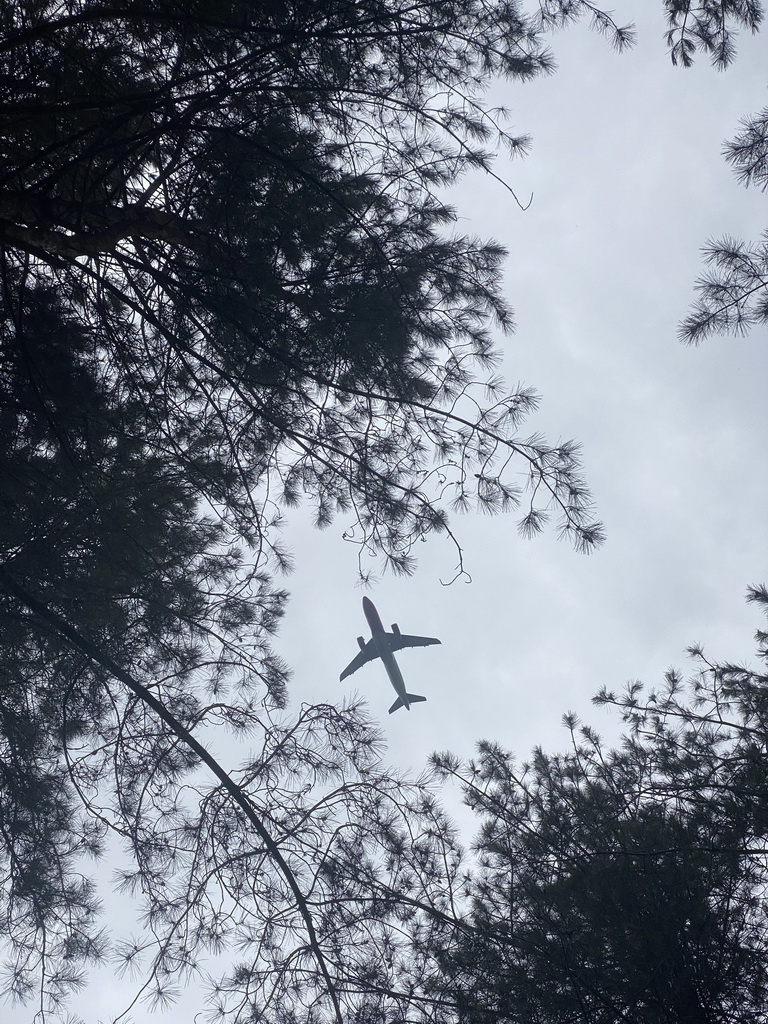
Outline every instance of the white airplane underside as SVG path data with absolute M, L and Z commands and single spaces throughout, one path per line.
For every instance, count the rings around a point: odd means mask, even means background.
M 375 606 L 368 598 L 363 597 L 363 609 L 371 629 L 372 639 L 366 642 L 363 637 L 356 638 L 361 651 L 340 675 L 341 681 L 355 672 L 365 664 L 378 658 L 382 660 L 390 681 L 398 696 L 396 701 L 389 710 L 390 715 L 402 706 L 409 710 L 411 703 L 423 702 L 427 699 L 420 695 L 407 693 L 401 672 L 394 656 L 395 652 L 410 647 L 416 647 L 440 644 L 439 639 L 402 634 L 397 625 L 393 623 L 391 632 L 385 631 Z

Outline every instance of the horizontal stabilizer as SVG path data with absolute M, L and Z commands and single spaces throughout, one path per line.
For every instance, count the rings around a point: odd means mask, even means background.
M 410 703 L 424 702 L 427 698 L 423 696 L 412 694 L 407 694 L 407 698 Z M 403 699 L 398 698 L 389 710 L 389 715 L 404 705 Z

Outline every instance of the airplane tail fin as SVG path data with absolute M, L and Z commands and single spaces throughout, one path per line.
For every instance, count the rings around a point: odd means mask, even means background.
M 427 698 L 423 696 L 412 694 L 407 694 L 408 701 L 411 703 L 424 702 Z M 389 710 L 389 715 L 404 705 L 403 701 L 399 697 L 394 703 Z

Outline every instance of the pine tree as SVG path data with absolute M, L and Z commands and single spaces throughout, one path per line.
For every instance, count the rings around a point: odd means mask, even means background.
M 768 232 L 764 232 L 759 242 L 748 242 L 730 237 L 708 241 L 703 250 L 706 271 L 697 281 L 698 298 L 680 326 L 679 337 L 687 344 L 698 344 L 711 333 L 745 334 L 753 325 L 768 322 Z M 703 4 L 693 11 L 688 3 L 683 4 L 667 1 L 670 29 L 668 39 L 673 60 L 689 67 L 697 48 L 704 49 L 718 68 L 725 69 L 737 58 L 736 33 L 732 23 L 756 33 L 763 21 L 763 5 L 753 0 L 734 0 L 721 4 Z M 764 190 L 768 181 L 768 107 L 757 114 L 742 121 L 740 133 L 725 148 L 725 157 L 733 165 L 738 180 L 746 186 L 757 185 Z
M 8 991 L 56 1007 L 81 980 L 83 965 L 106 954 L 85 856 L 100 856 L 114 836 L 130 851 L 125 883 L 141 893 L 147 915 L 150 989 L 163 1001 L 174 976 L 193 971 L 201 950 L 219 949 L 248 918 L 264 924 L 266 975 L 289 987 L 280 956 L 311 962 L 323 1007 L 340 1020 L 340 1004 L 319 932 L 324 907 L 306 902 L 326 866 L 334 812 L 364 831 L 372 816 L 355 794 L 388 787 L 367 722 L 356 710 L 315 709 L 294 724 L 280 720 L 287 672 L 269 648 L 286 597 L 274 577 L 289 564 L 280 542 L 280 508 L 307 499 L 320 526 L 341 513 L 362 551 L 403 573 L 412 570 L 411 546 L 432 531 L 450 531 L 447 504 L 513 509 L 525 498 L 511 474 L 525 468 L 529 484 L 520 529 L 535 532 L 552 511 L 579 548 L 591 548 L 602 536 L 579 475 L 577 447 L 514 434 L 537 400 L 530 391 L 507 393 L 493 377 L 493 329 L 511 329 L 511 313 L 500 292 L 501 247 L 452 232 L 453 211 L 437 195 L 468 167 L 489 167 L 491 144 L 525 147 L 482 108 L 482 91 L 493 73 L 523 79 L 550 69 L 541 20 L 514 2 L 347 3 L 129 2 L 75 3 L 13 2 L 0 5 L 0 270 L 3 296 L 0 312 L 0 658 L 0 821 Z M 196 738 L 218 723 L 251 740 L 257 752 L 236 780 Z M 227 893 L 225 912 L 205 902 L 208 883 Z
M 471 0 L 283 2 L 30 2 L 0 4 L 0 270 L 3 288 L 0 315 L 0 852 L 7 992 L 49 1012 L 83 981 L 83 967 L 108 955 L 87 860 L 119 840 L 130 858 L 121 880 L 143 900 L 147 930 L 119 950 L 127 968 L 144 959 L 147 997 L 164 1004 L 179 981 L 201 974 L 200 958 L 248 938 L 253 952 L 218 986 L 221 1016 L 396 1020 L 456 1013 L 433 953 L 468 931 L 460 919 L 462 858 L 452 831 L 426 791 L 381 767 L 375 732 L 358 708 L 311 708 L 293 722 L 281 718 L 287 671 L 269 649 L 286 598 L 273 575 L 289 564 L 280 542 L 280 508 L 308 499 L 321 526 L 340 514 L 360 548 L 362 574 L 376 557 L 396 572 L 411 572 L 413 545 L 432 532 L 450 532 L 451 509 L 518 510 L 523 534 L 539 531 L 551 515 L 579 548 L 589 550 L 602 536 L 579 472 L 578 447 L 517 436 L 537 397 L 530 391 L 507 392 L 494 375 L 494 330 L 510 331 L 513 317 L 500 291 L 501 247 L 455 233 L 443 190 L 469 168 L 488 168 L 498 142 L 517 154 L 527 146 L 483 107 L 483 90 L 494 74 L 522 80 L 552 69 L 543 33 L 585 14 L 621 48 L 632 36 L 585 0 L 539 4 Z M 706 5 L 706 18 L 668 0 L 672 27 L 705 51 L 717 52 L 720 14 L 758 21 L 757 5 Z M 222 724 L 254 749 L 237 773 L 198 739 Z
M 464 767 L 447 754 L 435 758 L 439 773 L 460 780 L 466 801 L 481 821 L 475 842 L 479 863 L 466 887 L 472 928 L 455 930 L 452 941 L 432 950 L 441 967 L 445 993 L 461 1021 L 575 1022 L 612 1024 L 629 1019 L 647 1024 L 705 1024 L 764 1020 L 768 993 L 768 950 L 765 943 L 768 780 L 764 758 L 768 733 L 767 675 L 735 665 L 711 663 L 700 648 L 690 649 L 700 669 L 688 683 L 671 669 L 662 688 L 645 693 L 640 683 L 632 683 L 622 697 L 603 690 L 595 702 L 619 708 L 628 729 L 620 747 L 608 750 L 594 731 L 566 715 L 573 748 L 566 754 L 551 756 L 539 749 L 522 765 L 495 743 L 481 744 L 478 757 Z M 768 608 L 768 591 L 752 587 L 749 598 Z M 766 633 L 758 633 L 764 662 Z

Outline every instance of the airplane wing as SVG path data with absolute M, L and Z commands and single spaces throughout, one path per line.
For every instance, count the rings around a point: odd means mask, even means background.
M 340 675 L 340 681 L 344 679 L 355 672 L 365 664 L 379 656 L 374 643 L 371 639 L 366 645 Z
M 404 648 L 425 646 L 437 644 L 441 644 L 440 639 L 409 635 L 398 633 L 387 633 L 386 635 L 391 651 L 396 652 Z

